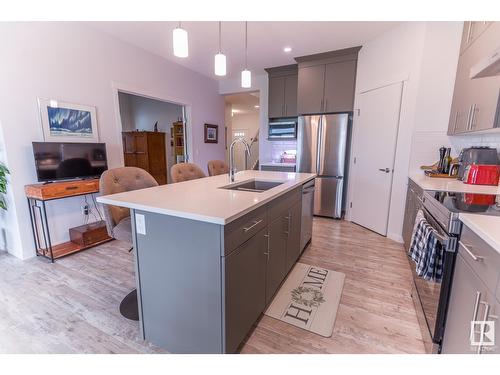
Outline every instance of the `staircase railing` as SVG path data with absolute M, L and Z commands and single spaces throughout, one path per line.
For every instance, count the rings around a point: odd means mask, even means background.
M 249 145 L 251 152 L 251 154 L 250 159 L 246 153 L 245 154 L 245 169 L 249 170 L 249 165 L 251 170 L 257 170 L 259 166 L 259 131 L 258 129 L 254 137 L 252 137 Z

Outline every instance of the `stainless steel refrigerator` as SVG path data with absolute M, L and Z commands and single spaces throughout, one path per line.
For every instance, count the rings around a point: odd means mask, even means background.
M 337 218 L 341 218 L 344 207 L 344 186 L 346 182 L 348 143 L 350 136 L 350 129 L 351 117 L 349 113 L 343 114 L 315 115 L 299 117 L 297 135 L 297 172 L 316 173 L 314 204 L 314 215 Z

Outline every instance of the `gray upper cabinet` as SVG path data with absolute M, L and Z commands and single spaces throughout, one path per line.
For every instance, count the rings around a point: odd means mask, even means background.
M 464 24 L 462 39 L 460 50 L 460 54 L 464 53 L 467 48 L 488 28 L 492 22 L 486 21 L 465 21 Z
M 348 61 L 331 64 L 326 64 L 326 71 L 324 93 L 324 112 L 347 112 L 353 110 L 355 86 L 356 68 L 356 60 L 352 60 Z
M 297 110 L 298 114 L 312 114 L 342 112 L 348 112 L 353 110 L 358 50 L 362 47 L 354 47 L 352 48 L 296 58 L 299 65 L 298 79 Z
M 284 110 L 285 94 L 285 77 L 269 77 L 269 90 L 268 97 L 269 95 L 268 114 L 269 118 L 276 118 L 283 117 Z
M 269 68 L 265 70 L 268 72 L 269 80 L 268 105 L 268 118 L 297 117 L 297 65 L 290 65 L 288 66 Z
M 450 135 L 468 132 L 484 131 L 495 127 L 495 118 L 497 114 L 500 91 L 500 76 L 476 78 L 471 78 L 471 68 L 490 54 L 497 48 L 500 37 L 500 22 L 466 22 L 464 26 L 460 58 L 458 64 L 452 106 L 450 114 L 448 131 Z
M 284 99 L 285 111 L 285 117 L 297 117 L 297 102 L 298 80 L 298 76 L 296 73 L 295 75 L 285 76 L 285 95 Z
M 323 113 L 324 84 L 325 82 L 325 65 L 317 65 L 313 66 L 309 66 L 300 68 L 298 78 L 297 109 L 299 114 L 304 114 Z

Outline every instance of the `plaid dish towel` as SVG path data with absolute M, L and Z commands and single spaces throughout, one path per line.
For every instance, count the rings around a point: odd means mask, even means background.
M 422 210 L 418 210 L 416 219 L 409 252 L 411 259 L 415 262 L 417 275 L 428 281 L 441 282 L 443 271 L 443 247 L 437 236 L 435 235 L 436 231 L 426 220 Z

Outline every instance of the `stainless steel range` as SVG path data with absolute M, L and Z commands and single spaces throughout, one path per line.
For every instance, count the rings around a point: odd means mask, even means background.
M 451 288 L 456 255 L 462 225 L 458 216 L 462 212 L 500 216 L 500 196 L 494 195 L 463 193 L 456 193 L 436 191 L 425 191 L 422 198 L 422 210 L 426 219 L 436 231 L 444 250 L 443 265 L 443 278 L 438 282 L 424 280 L 416 274 L 414 264 L 411 265 L 416 293 L 413 297 L 421 308 L 416 308 L 425 342 L 430 343 L 432 352 L 436 353 L 440 352 L 444 334 L 447 310 Z

